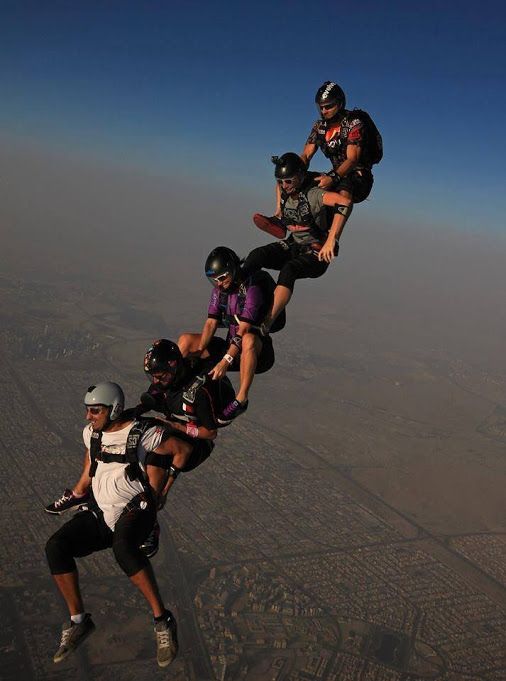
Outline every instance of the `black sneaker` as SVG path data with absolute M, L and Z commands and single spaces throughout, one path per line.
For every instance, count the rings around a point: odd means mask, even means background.
M 222 412 L 217 419 L 218 423 L 221 425 L 227 425 L 231 423 L 234 419 L 246 411 L 248 407 L 248 401 L 241 403 L 235 399 L 225 407 Z
M 60 645 L 53 658 L 55 663 L 59 663 L 72 652 L 95 630 L 95 626 L 91 618 L 91 615 L 87 613 L 84 618 L 83 622 L 76 624 L 71 621 L 63 625 Z
M 139 547 L 144 554 L 147 558 L 151 558 L 158 552 L 159 548 L 160 527 L 158 521 L 156 521 L 151 532 L 141 545 Z
M 166 620 L 160 622 L 156 622 L 154 628 L 157 645 L 157 662 L 160 667 L 165 667 L 172 663 L 178 652 L 177 625 L 174 617 L 171 613 Z
M 65 489 L 61 497 L 45 507 L 45 511 L 51 514 L 57 514 L 59 515 L 82 504 L 89 498 L 89 492 L 81 496 L 77 497 L 71 489 Z

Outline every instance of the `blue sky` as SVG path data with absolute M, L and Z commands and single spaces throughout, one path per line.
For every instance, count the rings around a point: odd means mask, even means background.
M 346 91 L 349 105 L 368 109 L 384 136 L 385 159 L 376 169 L 376 185 L 366 211 L 377 211 L 383 219 L 498 231 L 503 228 L 505 210 L 503 157 L 506 151 L 504 75 L 506 68 L 504 37 L 505 10 L 500 2 L 355 2 L 257 2 L 253 4 L 225 2 L 74 2 L 18 2 L 0 4 L 0 85 L 3 94 L 0 121 L 6 137 L 21 138 L 74 155 L 93 156 L 159 174 L 177 173 L 202 182 L 270 187 L 272 171 L 269 155 L 290 150 L 300 151 L 316 115 L 314 91 L 326 78 L 338 81 Z M 325 169 L 328 163 L 321 155 L 312 162 L 315 169 Z

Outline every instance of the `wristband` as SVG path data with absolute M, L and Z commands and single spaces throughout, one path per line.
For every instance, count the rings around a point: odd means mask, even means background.
M 232 365 L 234 361 L 234 359 L 230 354 L 226 353 L 223 357 L 224 360 L 230 365 Z
M 198 426 L 197 426 L 192 423 L 188 423 L 187 422 L 185 432 L 186 430 L 186 434 L 193 438 L 198 438 L 198 433 L 199 429 Z

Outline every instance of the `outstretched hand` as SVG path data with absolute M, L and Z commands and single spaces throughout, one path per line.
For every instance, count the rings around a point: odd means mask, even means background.
M 224 377 L 226 374 L 228 366 L 229 366 L 227 360 L 222 360 L 216 364 L 209 372 L 209 374 L 212 378 L 212 380 L 218 380 Z
M 331 242 L 327 241 L 325 243 L 321 249 L 318 253 L 318 260 L 330 263 L 335 256 L 334 248 L 335 250 L 335 244 L 333 240 Z

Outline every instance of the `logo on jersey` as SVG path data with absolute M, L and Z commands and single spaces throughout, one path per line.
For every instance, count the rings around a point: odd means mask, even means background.
M 340 124 L 339 126 L 334 126 L 328 129 L 325 134 L 325 140 L 329 148 L 335 148 L 339 141 L 339 135 L 341 128 Z

